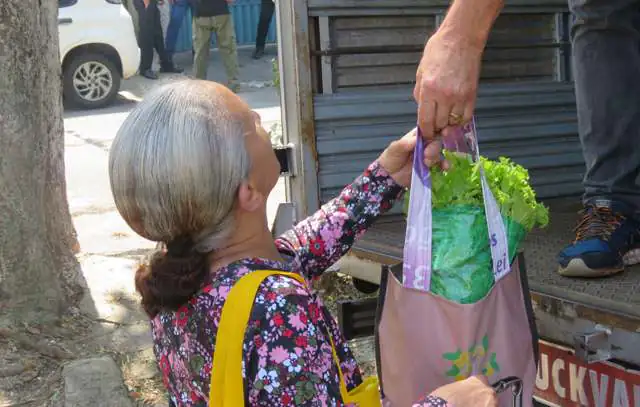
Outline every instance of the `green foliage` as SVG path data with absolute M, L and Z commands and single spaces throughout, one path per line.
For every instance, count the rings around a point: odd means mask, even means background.
M 528 231 L 537 226 L 546 226 L 549 220 L 548 209 L 536 201 L 535 193 L 529 184 L 528 170 L 506 158 L 501 158 L 497 161 L 491 161 L 481 157 L 480 163 L 473 163 L 467 154 L 444 152 L 445 156 L 451 165 L 450 170 L 432 169 L 432 261 L 431 292 L 455 302 L 464 304 L 473 303 L 485 297 L 494 285 L 492 263 L 480 176 L 480 164 L 484 167 L 487 182 L 500 208 L 508 240 L 509 258 L 512 262 Z M 404 209 L 406 215 L 410 196 L 408 192 L 405 196 Z
M 547 207 L 536 201 L 535 191 L 530 187 L 528 170 L 504 157 L 500 157 L 498 161 L 491 161 L 481 156 L 480 163 L 473 163 L 467 154 L 463 154 L 445 151 L 445 156 L 451 165 L 451 169 L 447 171 L 436 169 L 431 169 L 432 183 L 432 205 L 434 210 L 440 208 L 459 205 L 482 206 L 483 202 L 479 166 L 483 165 L 489 186 L 501 210 L 503 216 L 521 225 L 527 232 L 536 226 L 546 226 L 549 220 Z M 409 193 L 405 197 L 405 215 L 408 208 Z

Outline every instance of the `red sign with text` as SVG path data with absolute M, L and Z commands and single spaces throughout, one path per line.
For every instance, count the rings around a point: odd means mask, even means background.
M 539 344 L 540 356 L 535 391 L 536 398 L 563 407 L 585 406 L 596 407 L 640 407 L 640 372 L 626 369 L 613 363 L 603 362 L 587 364 L 574 356 L 571 350 L 541 340 Z

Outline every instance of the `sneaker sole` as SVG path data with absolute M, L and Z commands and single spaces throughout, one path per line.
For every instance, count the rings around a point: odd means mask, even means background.
M 626 253 L 624 257 L 623 258 L 623 262 L 625 266 L 631 266 L 635 265 L 640 264 L 640 248 L 635 248 Z
M 584 263 L 582 259 L 576 258 L 577 259 L 572 259 L 566 267 L 558 267 L 558 273 L 562 276 L 569 277 L 598 278 L 607 277 L 624 271 L 624 267 L 620 267 L 597 269 L 591 269 Z

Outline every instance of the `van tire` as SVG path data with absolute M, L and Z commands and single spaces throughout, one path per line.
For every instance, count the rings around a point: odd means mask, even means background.
M 63 93 L 65 102 L 71 106 L 83 109 L 93 109 L 102 108 L 112 104 L 117 96 L 120 89 L 121 76 L 115 64 L 107 56 L 96 53 L 79 53 L 63 67 Z M 74 83 L 74 78 L 85 82 L 78 84 Z

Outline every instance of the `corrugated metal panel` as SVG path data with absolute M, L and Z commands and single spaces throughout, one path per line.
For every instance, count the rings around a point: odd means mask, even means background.
M 416 66 L 419 62 L 425 39 L 436 27 L 436 15 L 403 17 L 391 16 L 333 17 L 329 19 L 333 72 L 333 90 L 337 92 L 347 88 L 377 85 L 408 84 L 414 82 Z M 486 82 L 498 82 L 530 80 L 552 80 L 556 74 L 556 58 L 555 37 L 556 15 L 552 13 L 538 14 L 506 14 L 499 17 L 494 26 L 483 60 L 481 79 Z M 400 47 L 415 47 L 415 52 L 394 52 L 393 49 Z M 348 51 L 356 48 L 367 50 L 356 54 Z
M 176 52 L 184 52 L 192 50 L 193 39 L 192 36 L 192 18 L 191 13 L 192 12 L 188 11 L 183 22 L 181 26 L 176 44 Z
M 443 12 L 450 6 L 450 0 L 333 0 L 308 0 L 308 16 L 352 16 L 375 15 L 420 15 L 435 12 Z M 506 9 L 519 12 L 554 12 L 567 10 L 566 0 L 506 0 Z
M 436 25 L 435 16 L 390 17 L 369 16 L 365 17 L 338 17 L 330 20 L 331 49 L 340 52 L 341 49 L 352 47 L 394 47 L 403 45 L 423 45 L 426 37 L 435 30 Z M 381 53 L 345 54 L 335 56 L 333 61 L 334 69 L 334 86 L 336 90 L 344 88 L 377 84 L 384 85 L 402 83 L 410 83 L 415 76 L 415 70 L 420 57 L 420 52 L 408 52 L 406 53 Z
M 260 11 L 260 0 L 236 0 L 231 6 L 231 11 L 233 18 L 235 27 L 237 43 L 239 45 L 248 45 L 255 44 L 255 40 Z M 181 52 L 192 50 L 192 23 L 190 13 L 187 13 L 179 34 L 176 46 L 176 51 Z M 267 43 L 274 43 L 276 40 L 275 13 L 274 13 L 267 38 Z M 215 46 L 215 35 L 212 41 L 212 46 Z
M 425 37 L 434 31 L 443 14 L 431 10 L 448 5 L 450 1 L 397 0 L 356 0 L 339 0 L 308 0 L 310 15 L 316 15 L 320 30 L 314 54 L 316 59 L 312 66 L 320 82 L 314 98 L 314 126 L 318 166 L 318 189 L 321 202 L 328 200 L 363 170 L 390 142 L 415 126 L 416 105 L 412 98 L 413 84 Z M 570 46 L 568 39 L 566 2 L 553 0 L 539 1 L 516 0 L 496 21 L 483 57 L 480 92 L 477 105 L 478 126 L 482 154 L 491 158 L 506 156 L 529 169 L 532 184 L 541 198 L 580 194 L 584 165 L 579 143 L 573 85 L 568 80 Z
M 507 156 L 529 169 L 532 183 L 540 197 L 554 197 L 579 193 L 584 166 L 578 143 L 573 87 L 569 84 L 545 83 L 524 83 L 516 85 L 492 84 L 481 87 L 477 108 L 480 149 L 482 154 L 491 158 Z M 404 87 L 380 93 L 372 90 L 332 95 L 319 95 L 314 98 L 315 107 L 317 148 L 319 159 L 319 182 L 322 202 L 330 199 L 363 170 L 367 164 L 374 160 L 390 142 L 412 128 L 415 121 L 415 104 L 411 98 L 411 88 Z
M 231 7 L 231 11 L 234 19 L 234 23 L 236 31 L 237 41 L 239 45 L 255 44 L 256 33 L 260 12 L 260 0 L 236 0 Z M 275 12 L 270 25 L 269 33 L 267 37 L 267 42 L 275 42 L 276 38 L 275 33 L 276 33 Z

